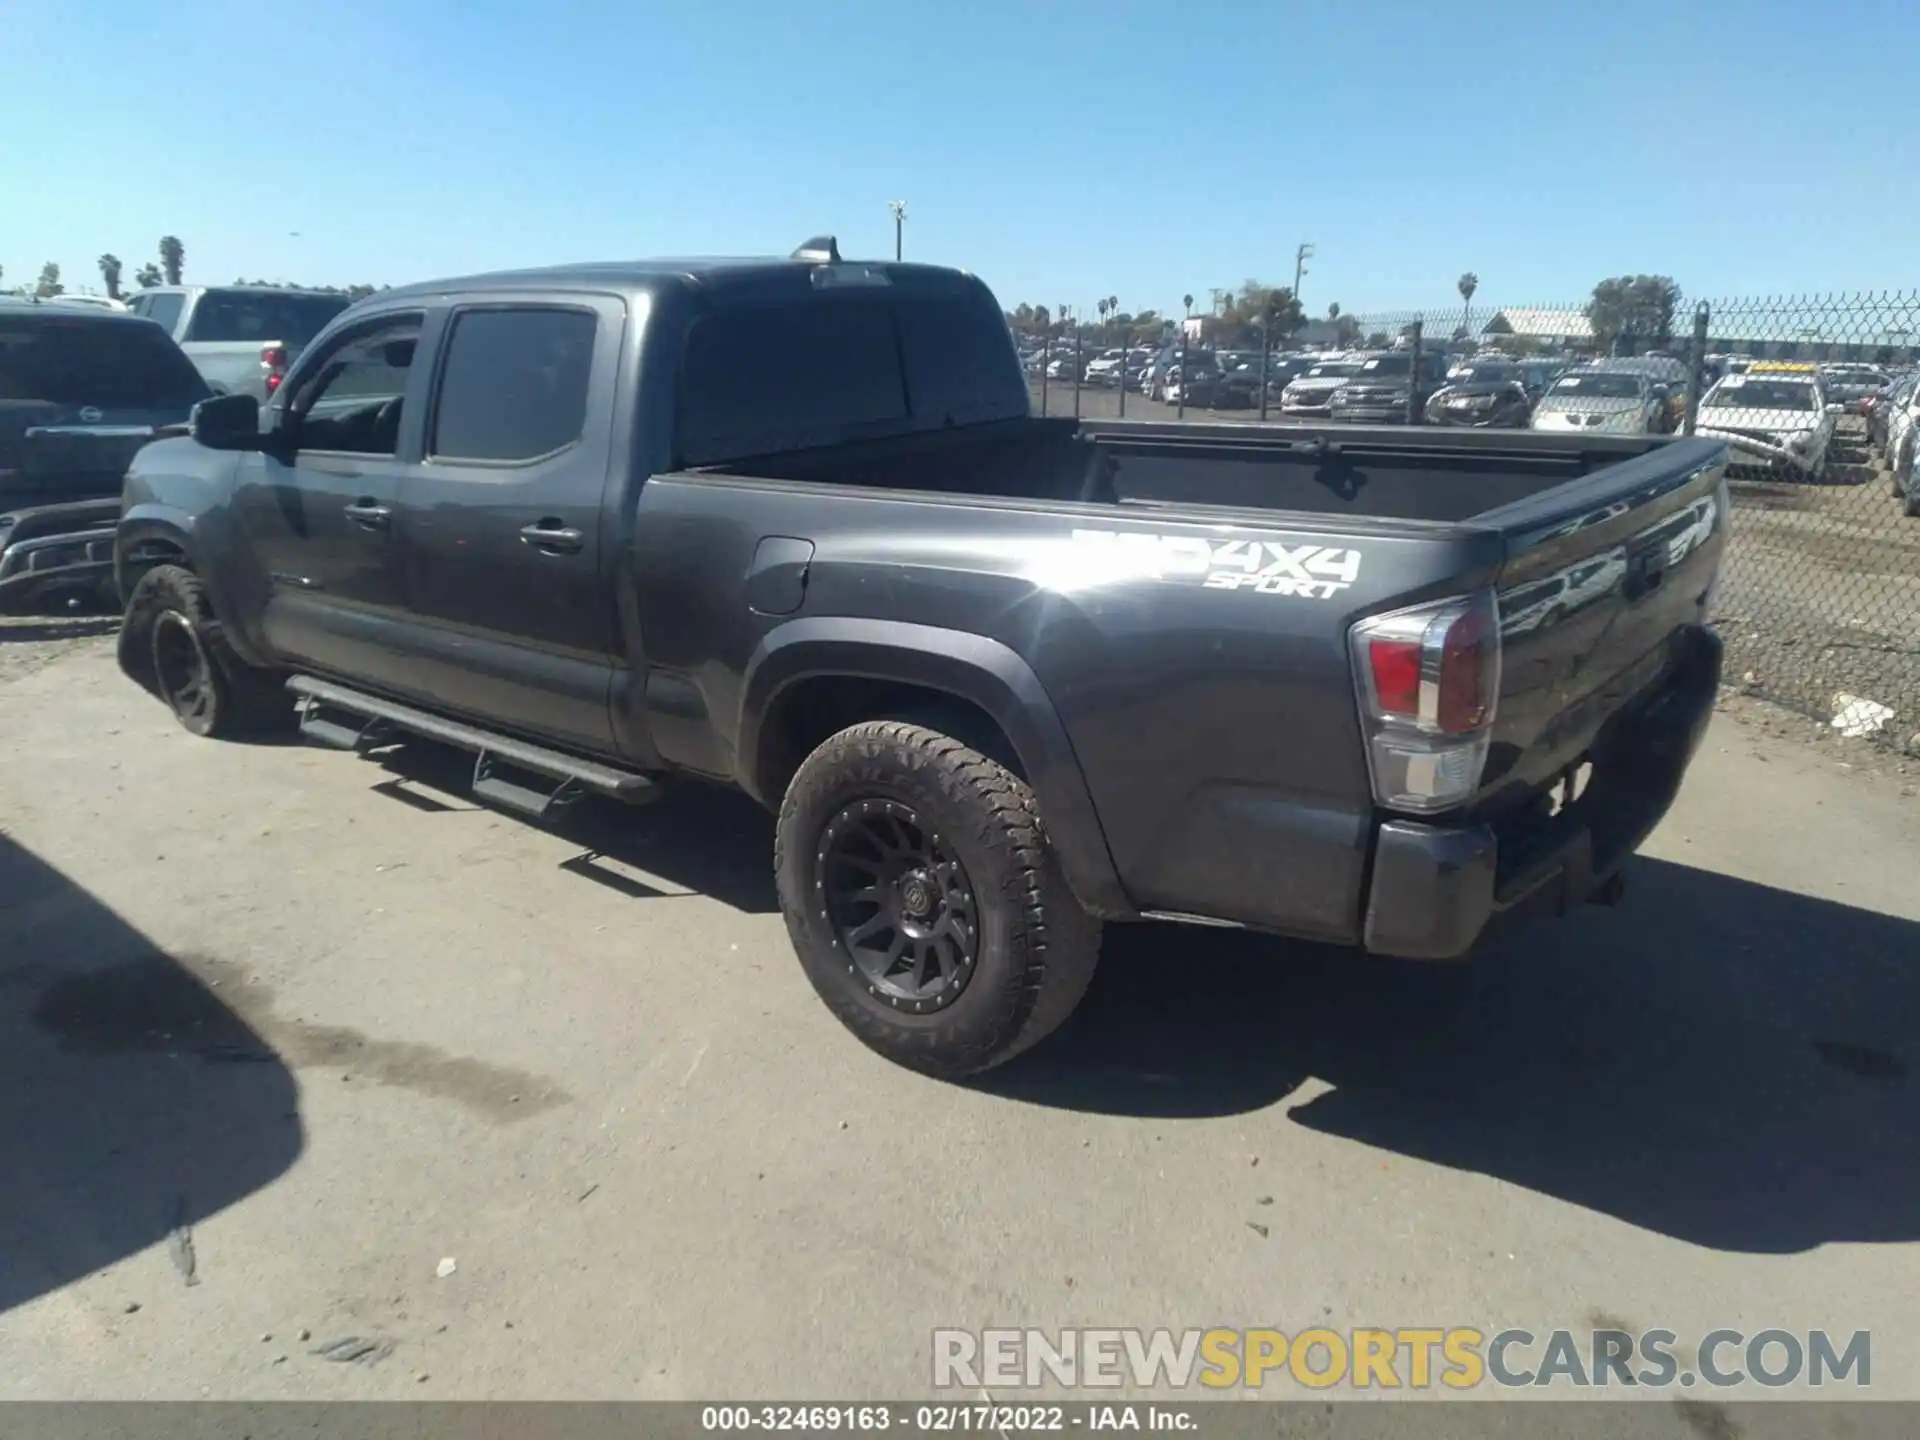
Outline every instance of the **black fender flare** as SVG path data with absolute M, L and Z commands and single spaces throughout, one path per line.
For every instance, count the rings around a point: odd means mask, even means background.
M 1036 674 L 1019 654 L 1001 642 L 974 634 L 900 621 L 846 617 L 806 617 L 787 622 L 765 635 L 750 658 L 743 677 L 736 749 L 739 783 L 761 803 L 777 810 L 781 797 L 764 795 L 759 769 L 762 724 L 783 691 L 800 680 L 830 675 L 898 682 L 944 692 L 978 706 L 996 721 L 1011 742 L 1041 806 L 1046 826 L 1070 887 L 1087 910 L 1106 919 L 1137 915 L 1121 884 L 1082 771 L 1066 731 Z
M 254 635 L 243 622 L 242 612 L 213 556 L 219 547 L 205 544 L 194 514 L 157 500 L 145 500 L 125 509 L 116 528 L 114 575 L 123 603 L 130 598 L 134 580 L 130 575 L 129 556 L 144 541 L 161 541 L 181 551 L 203 586 L 233 649 L 248 664 L 267 668 L 274 662 L 260 650 Z

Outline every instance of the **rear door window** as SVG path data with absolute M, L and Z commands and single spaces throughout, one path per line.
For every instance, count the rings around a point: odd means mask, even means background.
M 826 446 L 906 428 L 910 416 L 893 321 L 882 298 L 866 294 L 828 299 L 719 308 L 697 319 L 688 333 L 679 376 L 677 448 L 681 465 L 711 465 L 788 450 Z
M 584 428 L 598 319 L 591 311 L 526 307 L 468 310 L 456 315 L 440 375 L 429 454 L 438 459 L 517 464 L 553 454 L 580 440 Z
M 193 365 L 162 329 L 144 322 L 95 320 L 36 315 L 0 318 L 0 401 L 38 401 L 51 404 L 110 409 L 182 410 L 208 395 L 207 387 Z

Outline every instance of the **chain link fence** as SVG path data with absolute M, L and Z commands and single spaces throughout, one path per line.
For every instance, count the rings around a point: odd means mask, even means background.
M 1858 734 L 1920 752 L 1920 471 L 1920 291 L 1700 301 L 1675 294 L 1618 306 L 1497 307 L 1459 302 L 1427 310 L 1355 313 L 1307 323 L 1286 336 L 1210 335 L 1206 322 L 1138 335 L 1091 325 L 1033 338 L 1027 363 L 1035 413 L 1097 419 L 1339 421 L 1331 399 L 1341 377 L 1341 352 L 1398 353 L 1394 366 L 1417 377 L 1403 415 L 1350 415 L 1365 422 L 1446 423 L 1445 402 L 1432 394 L 1477 361 L 1523 382 L 1529 399 L 1497 417 L 1504 425 L 1552 425 L 1570 367 L 1644 376 L 1646 381 L 1580 380 L 1646 401 L 1646 430 L 1704 434 L 1729 441 L 1732 534 L 1716 603 L 1731 682 Z

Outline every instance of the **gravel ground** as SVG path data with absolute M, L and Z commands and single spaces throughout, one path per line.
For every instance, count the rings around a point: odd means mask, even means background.
M 1875 1397 L 1920 1399 L 1920 1175 L 1913 1094 L 1920 817 L 1899 766 L 1734 695 L 1617 908 L 1514 928 L 1459 972 L 1393 966 L 1341 952 L 1210 930 L 1116 926 L 1083 1012 L 1046 1046 L 975 1085 L 945 1086 L 895 1069 L 858 1046 L 812 997 L 772 907 L 766 817 L 711 795 L 635 813 L 591 808 L 548 831 L 475 809 L 430 749 L 384 763 L 329 751 L 194 741 L 117 674 L 105 635 L 9 640 L 0 704 L 0 1364 L 0 1397 L 323 1398 L 903 1397 L 927 1393 L 934 1326 L 1426 1324 L 1670 1327 L 1687 1342 L 1716 1327 L 1872 1329 Z M 1646 1406 L 1647 1434 L 1763 1435 L 1694 1390 L 1688 1407 Z M 1842 1423 L 1786 1411 L 1778 1433 L 1841 1433 Z

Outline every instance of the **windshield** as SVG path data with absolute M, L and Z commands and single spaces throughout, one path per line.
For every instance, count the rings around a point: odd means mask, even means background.
M 1411 357 L 1407 355 L 1388 355 L 1371 358 L 1363 362 L 1358 373 L 1370 376 L 1379 375 L 1391 376 L 1398 375 L 1408 375 L 1411 371 Z
M 1632 399 L 1640 396 L 1644 382 L 1640 377 L 1631 374 L 1595 372 L 1565 376 L 1554 383 L 1549 394 L 1555 396 L 1574 396 L 1582 398 Z
M 1359 373 L 1360 365 L 1356 362 L 1324 362 L 1313 365 L 1302 378 L 1345 378 Z
M 208 394 L 206 385 L 188 359 L 157 324 L 34 316 L 0 319 L 0 401 L 31 401 L 102 408 L 184 410 Z
M 1816 408 L 1814 389 L 1809 383 L 1780 380 L 1758 380 L 1744 376 L 1739 384 L 1723 382 L 1708 393 L 1702 403 L 1705 407 L 1774 410 L 1810 410 Z

